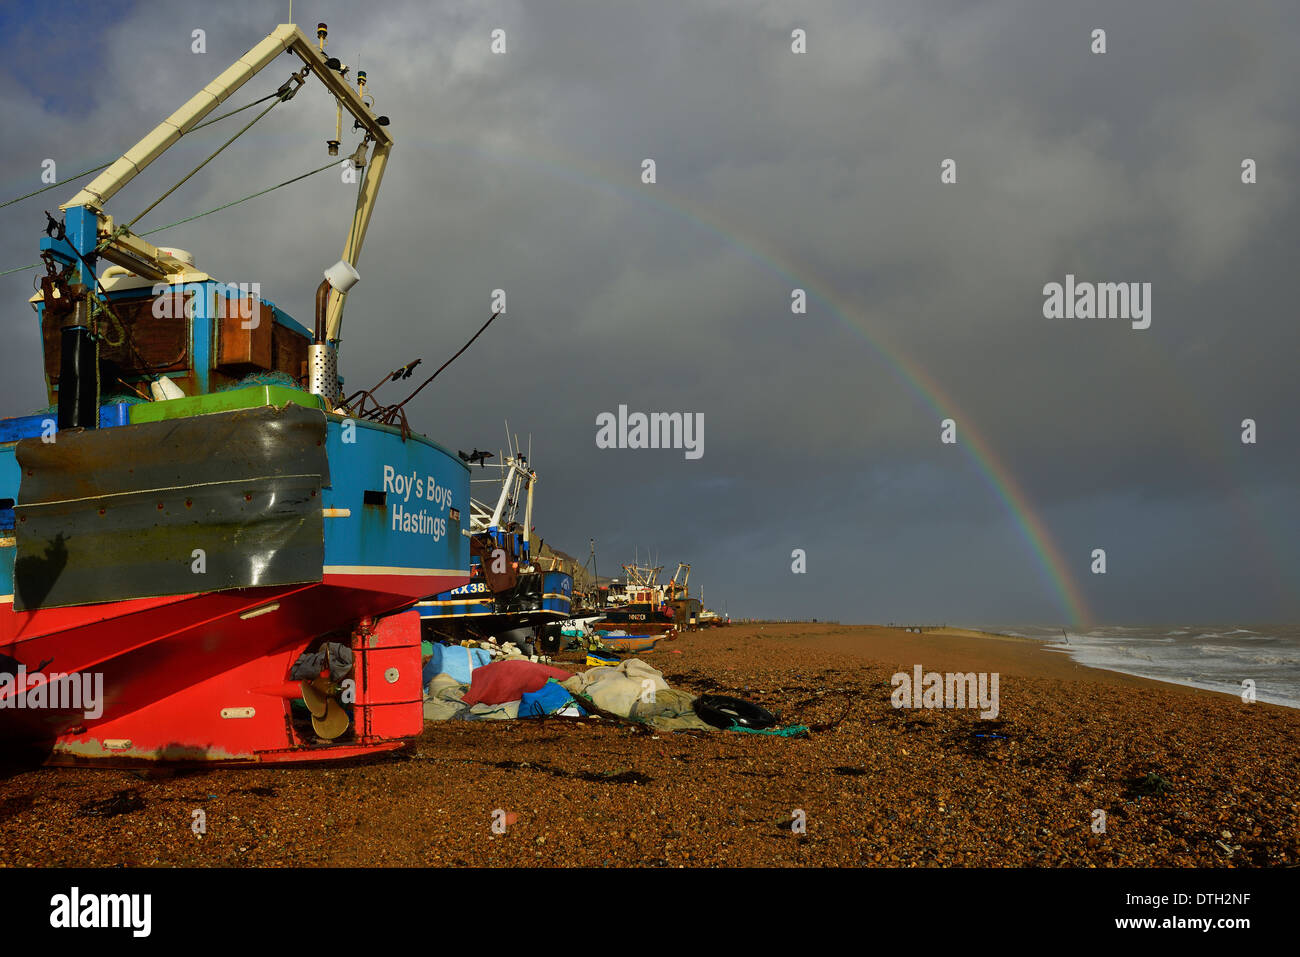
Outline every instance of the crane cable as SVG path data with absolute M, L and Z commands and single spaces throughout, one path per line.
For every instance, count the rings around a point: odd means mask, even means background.
M 124 227 L 119 227 L 115 235 L 127 230 L 182 185 L 236 139 L 270 111 L 277 103 L 287 101 L 296 93 L 302 82 L 302 76 L 295 71 L 277 90 L 263 97 L 197 125 L 181 135 L 196 131 L 242 112 L 270 99 L 276 100 L 227 141 L 179 182 L 171 188 Z M 105 169 L 113 163 L 109 162 L 87 170 L 1 204 L 0 209 L 98 171 Z M 13 268 L 0 272 L 0 277 L 36 267 L 40 264 L 32 264 Z M 141 234 L 147 235 L 200 217 L 196 216 Z M 214 212 L 270 191 L 266 190 L 210 211 Z M 312 174 L 305 174 L 281 185 L 285 185 Z M 299 85 L 295 87 L 289 86 L 296 77 Z
M 273 102 L 232 136 L 172 187 L 123 227 L 119 227 L 118 232 L 128 230 L 209 163 L 236 139 L 249 129 L 268 113 L 279 103 L 291 99 L 302 84 L 309 67 L 304 67 L 301 73 L 295 71 L 287 81 L 272 94 L 262 100 L 274 98 Z M 296 77 L 299 87 L 289 86 Z
M 66 184 L 89 174 L 101 171 L 113 164 L 110 162 L 91 168 L 50 184 L 32 192 L 0 204 L 0 210 L 21 201 Z M 266 96 L 197 125 L 186 133 L 191 133 L 250 108 L 272 97 L 280 95 L 278 90 Z
M 332 160 L 323 166 L 267 188 L 178 221 L 140 233 L 140 237 L 147 236 L 181 225 L 234 206 L 263 195 L 334 167 L 337 161 Z M 0 273 L 0 277 L 27 269 L 36 268 L 40 263 L 10 269 Z

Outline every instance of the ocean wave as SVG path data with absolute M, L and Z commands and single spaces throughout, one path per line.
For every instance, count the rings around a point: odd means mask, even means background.
M 1070 635 L 1068 643 L 1058 640 L 1051 647 L 1068 653 L 1074 661 L 1086 666 L 1235 695 L 1242 693 L 1242 680 L 1253 680 L 1258 701 L 1292 707 L 1300 707 L 1300 631 L 1287 627 L 1269 634 L 1245 628 L 1220 629 L 1192 628 L 1171 629 L 1167 627 L 1142 630 L 1131 627 L 1098 627 L 1081 634 Z

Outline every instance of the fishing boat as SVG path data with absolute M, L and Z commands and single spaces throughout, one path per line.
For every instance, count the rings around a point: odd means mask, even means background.
M 675 626 L 679 629 L 695 629 L 699 627 L 699 619 L 703 607 L 701 599 L 689 596 L 689 582 L 691 567 L 690 563 L 680 563 L 673 577 L 667 584 L 664 599 L 671 610 Z
M 619 653 L 643 653 L 653 651 L 659 641 L 663 640 L 664 635 L 616 635 L 605 633 L 600 633 L 599 638 L 601 645 Z
M 495 639 L 500 642 L 512 641 L 519 645 L 534 644 L 549 652 L 557 650 L 561 623 L 572 615 L 573 577 L 557 569 L 542 569 L 532 556 L 532 512 L 537 474 L 507 430 L 510 452 L 499 459 L 500 486 L 494 505 L 471 497 L 469 531 L 471 558 L 471 580 L 466 584 L 419 601 L 418 606 L 424 636 L 430 640 L 451 641 Z M 484 453 L 460 454 L 464 461 L 478 461 L 482 470 Z M 484 481 L 496 484 L 496 477 Z
M 345 299 L 360 277 L 357 267 L 393 138 L 358 70 L 354 87 L 344 64 L 326 54 L 327 27 L 320 24 L 315 45 L 296 25 L 284 23 L 61 206 L 41 241 L 42 276 L 33 303 L 41 332 L 50 412 L 0 419 L 0 746 L 33 745 L 52 763 L 185 762 L 243 764 L 341 759 L 392 750 L 423 728 L 418 599 L 469 581 L 469 546 L 460 517 L 469 507 L 469 467 L 454 453 L 410 428 L 401 405 L 366 407 L 343 397 L 337 370 Z M 116 193 L 286 51 L 297 59 L 266 111 L 289 100 L 311 78 L 321 82 L 338 104 L 329 155 L 338 154 L 345 112 L 353 119 L 358 196 L 341 260 L 323 272 L 310 328 L 250 287 L 219 283 L 188 251 L 154 245 L 106 210 Z M 347 673 L 295 681 L 295 664 L 328 641 L 351 652 Z
M 627 579 L 619 591 L 611 591 L 608 599 L 611 604 L 602 611 L 603 616 L 596 627 L 613 629 L 635 627 L 641 630 L 654 629 L 659 631 L 674 626 L 673 610 L 669 602 L 669 587 L 658 583 L 658 577 L 664 566 L 643 566 L 637 563 L 622 566 Z

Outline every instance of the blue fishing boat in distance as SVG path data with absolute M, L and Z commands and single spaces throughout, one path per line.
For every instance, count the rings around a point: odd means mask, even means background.
M 494 505 L 471 497 L 470 523 L 468 532 L 471 554 L 471 580 L 465 584 L 427 598 L 417 604 L 425 638 L 437 641 L 511 641 L 549 653 L 559 648 L 560 622 L 571 617 L 573 577 L 557 569 L 542 569 L 532 556 L 532 523 L 533 495 L 537 474 L 528 463 L 528 457 L 512 442 L 511 449 L 492 468 L 501 470 L 499 491 Z M 461 460 L 480 462 L 480 471 L 488 468 L 483 458 L 496 456 L 476 451 L 472 455 L 460 454 Z M 495 485 L 498 478 L 480 480 Z

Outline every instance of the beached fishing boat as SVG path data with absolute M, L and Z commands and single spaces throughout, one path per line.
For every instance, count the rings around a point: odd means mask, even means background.
M 601 633 L 599 637 L 600 643 L 611 650 L 621 653 L 643 653 L 652 651 L 664 636 L 660 635 L 616 635 Z
M 500 460 L 500 487 L 494 505 L 471 498 L 469 535 L 471 556 L 471 580 L 466 584 L 420 601 L 417 605 L 426 639 L 451 641 L 495 639 L 519 644 L 540 642 L 545 638 L 558 638 L 561 621 L 570 618 L 574 579 L 564 571 L 540 569 L 532 556 L 532 510 L 537 472 L 528 465 L 528 457 L 512 444 L 511 452 Z M 483 452 L 461 456 L 462 460 L 482 462 Z
M 621 590 L 610 593 L 609 600 L 612 604 L 601 611 L 603 616 L 597 627 L 610 629 L 633 627 L 640 629 L 666 629 L 674 626 L 673 609 L 669 603 L 670 587 L 656 582 L 663 566 L 642 566 L 635 563 L 623 566 L 627 579 Z
M 356 267 L 393 140 L 386 117 L 376 115 L 361 72 L 354 88 L 345 65 L 327 55 L 324 23 L 314 45 L 295 25 L 280 26 L 62 206 L 40 244 L 45 273 L 33 302 L 42 336 L 50 412 L 0 420 L 0 673 L 0 740 L 40 747 L 52 761 L 254 763 L 342 758 L 394 748 L 423 728 L 418 598 L 462 586 L 469 578 L 469 546 L 459 516 L 469 505 L 468 467 L 457 455 L 410 429 L 400 406 L 363 408 L 343 399 L 336 369 L 345 297 L 359 278 Z M 359 193 L 341 261 L 326 270 L 316 296 L 314 328 L 306 328 L 251 286 L 219 283 L 182 250 L 155 246 L 105 211 L 113 195 L 286 50 L 296 56 L 292 73 L 267 99 L 283 104 L 312 76 L 323 83 L 338 105 L 330 156 L 338 153 L 344 112 L 354 120 Z M 296 662 L 327 639 L 352 651 L 347 673 L 307 683 L 290 678 Z

